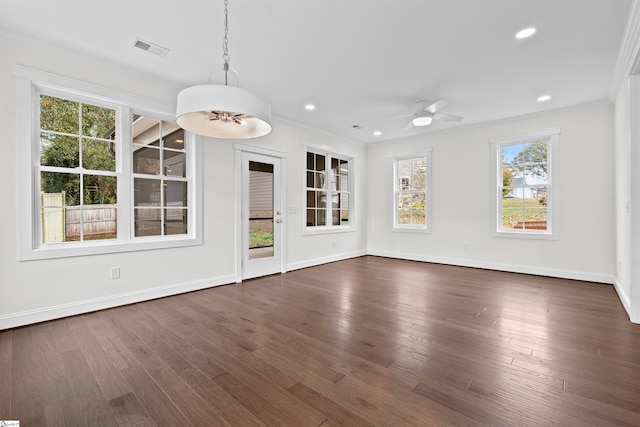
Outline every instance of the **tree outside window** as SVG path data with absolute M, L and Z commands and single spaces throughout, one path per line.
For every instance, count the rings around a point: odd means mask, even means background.
M 492 176 L 492 219 L 493 235 L 532 238 L 546 238 L 557 239 L 558 234 L 557 219 L 558 215 L 557 172 L 557 151 L 560 129 L 554 128 L 518 135 L 491 139 L 492 163 L 493 172 Z

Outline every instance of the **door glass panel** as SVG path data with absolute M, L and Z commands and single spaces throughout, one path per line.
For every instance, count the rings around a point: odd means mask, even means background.
M 249 259 L 272 257 L 274 256 L 274 215 L 273 209 L 274 189 L 274 182 L 273 178 L 274 170 L 272 164 L 250 161 L 249 164 L 249 237 L 248 241 L 249 247 Z

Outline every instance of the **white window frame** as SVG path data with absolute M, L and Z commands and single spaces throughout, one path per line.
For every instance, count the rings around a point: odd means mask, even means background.
M 15 70 L 16 82 L 16 121 L 18 220 L 18 259 L 22 261 L 57 258 L 190 246 L 202 244 L 202 209 L 200 137 L 185 132 L 185 145 L 187 149 L 187 166 L 190 176 L 188 187 L 188 234 L 139 238 L 133 237 L 133 205 L 131 151 L 131 135 L 130 120 L 132 111 L 144 113 L 157 119 L 175 122 L 174 106 L 126 94 L 99 86 L 24 67 L 16 66 Z M 116 149 L 119 154 L 116 165 L 118 180 L 117 206 L 118 212 L 117 239 L 40 244 L 40 197 L 39 158 L 40 154 L 39 139 L 39 98 L 41 94 L 49 95 L 116 109 Z
M 354 186 L 355 180 L 355 158 L 347 154 L 330 151 L 325 148 L 321 148 L 310 145 L 305 145 L 303 151 L 303 156 L 302 169 L 303 173 L 302 198 L 302 235 L 328 234 L 332 233 L 351 232 L 355 232 L 355 190 Z M 336 226 L 332 224 L 331 205 L 329 201 L 326 207 L 326 216 L 327 224 L 323 226 L 307 226 L 307 211 L 307 177 L 306 173 L 307 157 L 308 152 L 325 156 L 326 168 L 326 174 L 330 173 L 331 158 L 335 157 L 342 160 L 347 160 L 349 165 L 349 224 Z M 327 192 L 327 200 L 331 200 L 332 192 L 329 184 L 330 180 L 328 176 L 325 179 L 325 188 Z
M 495 237 L 509 237 L 531 239 L 544 239 L 559 240 L 559 207 L 558 152 L 559 136 L 561 132 L 561 128 L 551 128 L 522 134 L 499 137 L 490 139 L 491 155 L 491 234 Z M 547 164 L 547 189 L 547 230 L 523 230 L 503 229 L 501 215 L 502 191 L 502 169 L 501 148 L 504 146 L 538 141 L 548 137 Z
M 426 233 L 431 233 L 432 227 L 432 150 L 431 148 L 421 151 L 401 154 L 393 157 L 393 200 L 392 204 L 393 208 L 393 230 L 399 232 Z M 425 224 L 399 224 L 397 216 L 398 211 L 397 200 L 397 192 L 401 191 L 398 187 L 399 178 L 398 162 L 403 160 L 414 159 L 417 158 L 426 158 L 426 179 L 424 191 L 425 193 Z

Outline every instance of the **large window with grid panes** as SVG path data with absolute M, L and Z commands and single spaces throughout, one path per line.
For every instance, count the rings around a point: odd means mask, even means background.
M 348 229 L 352 227 L 353 201 L 353 161 L 351 157 L 328 152 L 307 147 L 305 151 L 305 160 L 306 164 L 304 180 L 306 184 L 305 193 L 305 217 L 306 221 L 305 230 L 310 231 L 331 231 Z
M 59 257 L 196 244 L 196 199 L 192 193 L 195 185 L 195 137 L 186 133 L 175 124 L 171 113 L 146 109 L 144 105 L 106 96 L 107 89 L 96 95 L 89 84 L 83 92 L 84 83 L 69 80 L 70 88 L 19 78 L 19 96 L 29 98 L 29 102 L 18 104 L 33 109 L 26 116 L 33 120 L 23 120 L 21 135 L 31 135 L 31 143 L 20 152 L 20 160 L 35 172 L 28 176 L 24 189 L 32 194 L 21 202 L 31 214 L 22 229 L 21 259 Z

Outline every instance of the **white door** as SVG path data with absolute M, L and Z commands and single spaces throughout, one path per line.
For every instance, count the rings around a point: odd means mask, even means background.
M 242 268 L 242 279 L 250 278 L 283 272 L 282 241 L 283 223 L 281 186 L 282 172 L 282 158 L 243 151 L 241 162 L 242 205 L 241 210 L 242 229 L 241 250 Z

